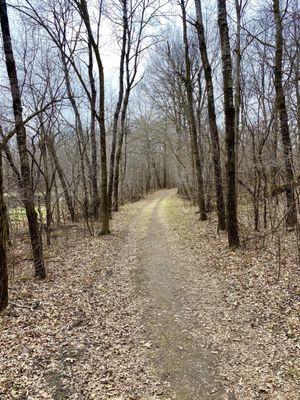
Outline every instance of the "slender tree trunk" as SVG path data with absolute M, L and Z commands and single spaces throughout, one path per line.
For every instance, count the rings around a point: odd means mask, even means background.
M 56 152 L 55 147 L 53 142 L 53 138 L 47 137 L 47 146 L 51 155 L 57 172 L 60 180 L 64 195 L 65 199 L 67 205 L 71 220 L 73 222 L 76 220 L 75 211 L 73 203 L 64 174 L 58 158 Z
M 183 25 L 183 38 L 185 53 L 185 70 L 186 68 L 185 85 L 186 93 L 188 105 L 188 116 L 190 129 L 191 141 L 191 147 L 192 155 L 194 160 L 196 176 L 197 188 L 197 202 L 199 207 L 200 217 L 201 220 L 205 220 L 207 219 L 205 207 L 204 189 L 200 158 L 199 151 L 197 135 L 197 128 L 194 109 L 193 89 L 191 79 L 191 65 L 189 51 L 189 47 L 187 31 L 187 21 L 186 16 L 185 1 L 181 0 L 182 17 Z
M 163 162 L 163 188 L 166 189 L 168 185 L 167 172 L 167 148 L 165 143 L 163 146 L 164 147 Z
M 281 135 L 283 144 L 285 167 L 286 178 L 288 186 L 286 190 L 287 206 L 287 210 L 286 223 L 288 227 L 293 227 L 297 222 L 297 216 L 295 196 L 294 189 L 292 185 L 294 179 L 292 146 L 290 136 L 288 121 L 288 117 L 284 92 L 283 87 L 282 67 L 283 61 L 283 47 L 282 24 L 279 2 L 279 0 L 273 0 L 273 9 L 276 28 L 276 41 L 275 64 L 274 73 L 276 97 L 276 104 L 279 117 Z
M 208 58 L 202 14 L 201 5 L 201 0 L 195 0 L 196 16 L 196 27 L 198 35 L 200 53 L 204 70 L 206 85 L 208 112 L 209 123 L 212 146 L 213 154 L 214 175 L 216 195 L 218 219 L 219 230 L 226 230 L 226 216 L 223 191 L 222 176 L 220 152 L 220 144 L 218 130 L 216 120 L 216 115 L 214 101 L 214 95 L 212 75 L 211 66 Z
M 99 110 L 97 116 L 100 132 L 100 153 L 101 175 L 101 235 L 105 235 L 110 233 L 109 228 L 110 214 L 108 196 L 108 181 L 107 164 L 106 141 L 105 111 L 105 87 L 103 66 L 98 45 L 95 40 L 93 34 L 86 0 L 76 0 L 80 13 L 87 30 L 88 38 L 89 42 L 93 49 L 97 63 L 99 80 Z
M 227 162 L 226 166 L 227 178 L 227 220 L 228 240 L 230 248 L 239 246 L 239 239 L 237 213 L 236 182 L 236 168 L 235 145 L 235 110 L 233 100 L 232 63 L 227 19 L 226 0 L 218 0 L 218 21 L 221 45 L 223 73 L 224 106 L 225 120 L 225 130 L 226 142 Z
M 26 134 L 22 113 L 21 96 L 14 57 L 11 40 L 6 1 L 4 0 L 0 0 L 0 9 L 2 36 L 7 72 L 9 78 L 12 98 L 17 140 L 18 149 L 20 161 L 21 174 L 23 197 L 23 202 L 25 207 L 29 228 L 35 268 L 35 273 L 38 278 L 43 279 L 46 277 L 46 272 L 44 264 L 43 253 L 42 238 L 38 226 L 37 214 L 36 214 L 35 208 L 33 188 L 27 151 Z
M 118 99 L 116 107 L 114 114 L 113 122 L 112 139 L 112 146 L 110 158 L 110 169 L 108 189 L 108 196 L 110 212 L 112 208 L 112 200 L 114 183 L 115 163 L 116 156 L 117 136 L 119 116 L 121 110 L 124 92 L 124 64 L 126 52 L 127 35 L 128 27 L 127 4 L 127 0 L 122 0 L 123 6 L 123 27 L 122 44 L 120 60 L 119 71 L 119 90 Z
M 110 233 L 109 228 L 110 213 L 108 199 L 108 195 L 107 188 L 108 190 L 107 173 L 107 167 L 106 144 L 105 117 L 104 91 L 104 81 L 103 70 L 102 68 L 101 79 L 100 107 L 99 117 L 100 137 L 100 149 L 101 171 L 101 208 L 102 212 L 101 219 L 101 234 L 105 235 Z
M 51 202 L 51 188 L 48 188 L 47 186 L 46 191 L 45 198 L 46 216 L 46 231 L 47 245 L 50 245 L 51 243 L 51 234 L 50 236 L 51 230 L 52 215 Z
M 126 119 L 127 109 L 129 101 L 130 90 L 130 86 L 128 86 L 125 93 L 122 110 L 121 117 L 120 131 L 119 133 L 117 147 L 115 165 L 114 179 L 113 186 L 113 210 L 117 212 L 119 208 L 119 185 L 120 167 L 124 137 L 126 133 Z
M 70 79 L 68 67 L 65 56 L 65 52 L 62 52 L 61 55 L 64 73 L 67 92 L 69 100 L 73 109 L 75 115 L 76 127 L 76 132 L 80 157 L 80 166 L 81 176 L 83 188 L 83 208 L 84 218 L 87 219 L 89 213 L 88 208 L 89 210 L 89 202 L 87 186 L 85 172 L 85 163 L 84 156 L 85 150 L 82 145 L 84 138 L 83 127 L 80 114 L 73 94 Z M 94 213 L 95 211 L 95 203 L 94 205 Z
M 7 224 L 6 216 L 6 212 L 4 200 L 3 178 L 2 157 L 2 147 L 0 143 L 0 312 L 6 308 L 8 304 L 8 277 L 7 266 L 6 243 L 6 222 Z
M 278 119 L 278 113 L 276 108 L 275 106 L 274 114 L 274 118 L 272 132 L 272 140 L 271 144 L 272 156 L 271 179 L 271 183 L 272 191 L 276 188 L 277 184 L 278 174 L 279 170 L 278 165 Z M 277 195 L 276 198 L 277 200 Z
M 83 205 L 82 203 L 83 209 L 83 214 L 85 219 L 88 225 L 89 211 L 89 200 L 87 183 L 86 179 L 85 166 L 84 153 L 84 149 L 82 148 L 82 144 L 80 141 L 80 137 L 78 137 L 78 147 L 80 158 L 80 172 L 82 184 L 83 192 Z
M 56 172 L 55 170 L 54 183 L 53 181 L 55 196 L 56 207 L 55 205 L 56 213 L 56 221 L 57 225 L 59 225 L 61 220 L 60 204 L 60 200 L 58 190 L 56 178 Z
M 40 148 L 43 161 L 46 191 L 45 196 L 46 218 L 46 231 L 47 245 L 51 245 L 51 237 L 50 235 L 52 219 L 51 198 L 51 190 L 52 184 L 50 181 L 49 171 L 48 164 L 48 157 L 46 141 L 46 137 L 44 129 L 43 123 L 41 120 L 41 130 L 42 134 Z
M 243 0 L 235 0 L 236 19 L 237 21 L 236 36 L 235 57 L 235 70 L 236 68 L 235 75 L 235 89 L 234 96 L 235 118 L 235 143 L 236 141 L 235 152 L 236 174 L 236 179 L 238 174 L 239 156 L 240 131 L 240 121 L 241 99 L 241 63 L 242 59 L 241 44 L 241 16 L 242 8 L 241 10 Z M 238 185 L 236 185 L 236 196 L 238 199 Z
M 122 196 L 124 192 L 124 183 L 126 175 L 127 165 L 127 133 L 125 130 L 125 135 L 124 139 L 125 139 L 123 157 L 123 169 L 121 173 L 121 182 L 120 189 Z M 123 204 L 124 200 L 123 197 L 121 200 Z
M 96 99 L 97 95 L 94 76 L 93 73 L 93 60 L 92 47 L 89 42 L 89 78 L 91 90 L 91 123 L 90 127 L 91 147 L 91 170 L 92 196 L 93 213 L 95 219 L 99 219 L 99 214 L 100 200 L 98 186 L 98 178 L 97 155 L 96 127 L 96 117 L 95 113 L 96 107 Z
M 156 189 L 160 189 L 161 191 L 163 188 L 163 184 L 162 186 L 161 179 L 159 173 L 159 171 L 156 164 L 154 160 L 152 160 L 151 165 L 152 163 L 152 167 L 154 171 L 156 179 Z

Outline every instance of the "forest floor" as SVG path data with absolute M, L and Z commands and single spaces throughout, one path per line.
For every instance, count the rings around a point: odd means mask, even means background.
M 228 249 L 225 234 L 218 234 L 214 214 L 205 222 L 198 222 L 194 207 L 186 205 L 176 195 L 174 189 L 155 193 L 144 200 L 124 207 L 113 219 L 111 236 L 90 238 L 79 223 L 54 232 L 52 245 L 44 248 L 49 277 L 43 282 L 33 280 L 29 244 L 21 238 L 10 254 L 11 275 L 10 306 L 0 318 L 0 399 L 57 400 L 67 399 L 164 400 L 215 400 L 298 400 L 300 391 L 299 301 L 300 297 L 299 271 L 291 233 L 286 234 L 280 246 L 280 260 L 275 248 L 261 249 L 251 244 L 233 252 Z

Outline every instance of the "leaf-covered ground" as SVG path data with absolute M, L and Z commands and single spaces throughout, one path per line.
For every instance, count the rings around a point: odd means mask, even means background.
M 33 279 L 32 265 L 28 257 L 30 253 L 28 245 L 20 243 L 18 249 L 13 251 L 9 258 L 14 266 L 15 278 L 11 284 L 10 293 L 10 306 L 0 320 L 0 400 L 21 399 L 27 400 L 52 399 L 152 399 L 157 391 L 157 383 L 145 354 L 148 350 L 144 338 L 143 326 L 134 288 L 132 275 L 136 267 L 135 247 L 131 240 L 129 226 L 134 223 L 139 205 L 128 207 L 114 218 L 112 230 L 113 234 L 106 237 L 88 237 L 79 225 L 75 225 L 63 232 L 56 232 L 52 247 L 45 248 L 48 276 L 44 282 L 38 282 Z
M 213 307 L 206 312 L 198 308 L 199 316 L 204 314 L 206 330 L 210 331 L 209 338 L 210 345 L 218 354 L 218 370 L 222 381 L 231 399 L 246 400 L 300 400 L 300 274 L 295 242 L 294 233 L 284 233 L 279 254 L 276 245 L 270 245 L 262 249 L 261 243 L 249 244 L 234 252 L 228 249 L 225 234 L 218 234 L 216 220 L 213 214 L 208 221 L 195 223 L 195 208 L 189 206 L 183 207 L 183 202 L 173 195 L 167 199 L 166 210 L 170 224 L 186 247 L 187 253 L 191 252 L 194 258 L 195 266 L 190 277 L 190 290 L 194 299 L 193 305 L 197 310 L 197 301 L 200 293 L 207 298 L 207 307 Z M 197 329 L 200 336 L 202 328 L 200 323 Z M 218 300 L 214 306 L 213 296 Z M 206 293 L 204 288 L 205 282 L 207 286 Z
M 251 245 L 235 252 L 229 251 L 225 235 L 217 233 L 215 217 L 204 223 L 197 221 L 194 208 L 183 204 L 175 195 L 175 190 L 157 193 L 142 201 L 125 207 L 113 219 L 112 236 L 90 238 L 79 224 L 54 233 L 53 245 L 45 248 L 48 276 L 44 282 L 34 281 L 28 243 L 22 241 L 10 252 L 11 282 L 9 307 L 0 318 L 0 400 L 29 399 L 33 400 L 46 399 L 115 399 L 124 400 L 177 399 L 298 400 L 300 391 L 299 316 L 300 287 L 293 234 L 286 234 L 281 244 L 280 260 L 276 248 L 259 250 Z M 200 396 L 199 382 L 211 391 Z M 194 384 L 195 394 L 187 388 Z M 212 386 L 206 385 L 213 374 Z

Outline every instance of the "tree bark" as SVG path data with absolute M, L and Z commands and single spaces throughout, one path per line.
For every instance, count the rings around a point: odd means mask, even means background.
M 233 90 L 232 69 L 231 52 L 227 19 L 226 0 L 218 0 L 218 21 L 221 46 L 223 73 L 224 108 L 225 118 L 225 131 L 226 143 L 227 161 L 226 165 L 227 179 L 227 220 L 228 240 L 230 248 L 239 246 L 239 239 L 237 213 L 236 182 L 236 168 L 235 145 L 235 110 L 233 100 Z
M 197 128 L 194 110 L 193 88 L 191 78 L 191 65 L 189 51 L 189 47 L 187 31 L 187 18 L 186 13 L 185 4 L 184 0 L 181 0 L 181 4 L 183 27 L 183 37 L 185 56 L 185 78 L 184 80 L 188 105 L 188 117 L 190 129 L 191 140 L 191 144 L 192 156 L 194 160 L 196 176 L 197 188 L 197 201 L 201 220 L 205 220 L 207 219 L 205 207 L 204 189 L 200 158 L 199 151 L 197 135 Z
M 47 150 L 46 137 L 44 125 L 42 118 L 40 119 L 41 129 L 40 149 L 43 160 L 44 175 L 45 181 L 45 196 L 46 218 L 46 233 L 47 245 L 51 245 L 51 236 L 50 234 L 51 230 L 52 216 L 51 199 L 52 183 L 49 172 L 48 161 L 48 154 Z
M 240 122 L 241 100 L 241 63 L 242 59 L 241 44 L 241 27 L 242 5 L 242 0 L 235 0 L 236 20 L 237 27 L 236 28 L 236 45 L 234 50 L 235 54 L 235 87 L 234 96 L 235 118 L 235 140 L 236 144 L 235 149 L 236 176 L 237 179 L 239 160 L 239 154 L 240 132 Z M 238 186 L 236 186 L 236 191 L 238 192 Z M 238 193 L 235 195 L 238 197 Z
M 55 205 L 56 217 L 56 221 L 57 225 L 60 225 L 61 219 L 60 203 L 60 199 L 59 197 L 57 184 L 56 179 L 56 173 L 57 171 L 55 169 L 54 176 L 54 181 L 53 181 L 55 197 Z
M 113 186 L 113 210 L 117 212 L 119 209 L 119 183 L 120 167 L 124 137 L 126 133 L 126 116 L 130 93 L 131 87 L 127 86 L 125 93 L 122 110 L 121 115 L 121 119 L 120 132 L 118 138 L 117 149 L 116 153 L 115 168 Z
M 282 26 L 282 22 L 279 4 L 279 0 L 273 0 L 273 10 L 276 27 L 276 43 L 274 76 L 276 96 L 276 106 L 279 117 L 281 137 L 282 137 L 284 157 L 286 178 L 288 186 L 286 190 L 287 210 L 286 223 L 288 227 L 292 227 L 296 225 L 297 221 L 297 216 L 295 196 L 294 190 L 292 183 L 294 180 L 292 147 L 290 136 L 287 111 L 284 91 L 283 88 L 283 75 L 282 71 L 283 57 L 283 45 Z
M 81 118 L 74 95 L 73 94 L 71 84 L 68 67 L 64 52 L 62 52 L 61 55 L 62 62 L 67 92 L 68 97 L 74 112 L 76 125 L 75 128 L 78 143 L 78 147 L 80 156 L 80 169 L 82 181 L 83 189 L 83 208 L 84 218 L 87 219 L 89 214 L 89 203 L 85 172 L 85 163 L 84 156 L 85 150 L 82 146 L 84 138 L 83 129 Z
M 110 233 L 109 226 L 110 217 L 108 195 L 108 181 L 107 164 L 106 141 L 105 111 L 105 87 L 103 66 L 98 45 L 95 40 L 93 34 L 86 0 L 75 0 L 83 21 L 87 30 L 88 40 L 93 49 L 97 63 L 99 80 L 99 110 L 96 117 L 98 121 L 100 132 L 100 153 L 101 175 L 101 235 L 105 235 Z
M 198 35 L 199 46 L 204 72 L 206 84 L 207 101 L 209 124 L 212 146 L 213 156 L 214 174 L 218 220 L 218 226 L 220 230 L 226 230 L 226 216 L 223 191 L 222 176 L 220 152 L 220 144 L 218 130 L 216 120 L 216 115 L 214 101 L 214 93 L 212 75 L 211 66 L 208 57 L 205 37 L 205 33 L 202 15 L 201 4 L 201 0 L 195 0 L 196 18 L 196 27 Z
M 7 238 L 6 237 L 6 222 L 7 224 L 6 216 L 6 212 L 4 200 L 3 178 L 2 159 L 2 147 L 0 143 L 0 312 L 6 308 L 8 304 L 8 278 L 7 265 L 6 242 Z
M 94 76 L 93 75 L 93 60 L 92 47 L 89 43 L 89 78 L 91 90 L 91 122 L 90 126 L 91 148 L 91 170 L 92 196 L 93 212 L 95 220 L 99 218 L 99 214 L 100 200 L 98 186 L 98 178 L 97 155 L 96 128 L 96 117 L 95 113 L 96 107 L 96 99 L 97 95 Z
M 67 205 L 71 220 L 73 222 L 76 220 L 75 211 L 73 203 L 71 196 L 69 192 L 68 185 L 58 158 L 56 152 L 55 147 L 53 141 L 53 139 L 48 136 L 47 139 L 47 146 L 49 151 L 51 155 L 57 172 L 60 180 L 64 195 L 65 199 Z
M 114 184 L 115 168 L 116 151 L 117 143 L 117 136 L 119 116 L 121 110 L 124 92 L 124 64 L 126 52 L 127 34 L 128 27 L 127 4 L 127 0 L 122 0 L 123 6 L 123 28 L 122 43 L 120 60 L 119 71 L 119 90 L 118 99 L 116 107 L 114 114 L 113 122 L 112 139 L 112 146 L 110 158 L 110 169 L 108 189 L 108 196 L 110 213 L 112 208 L 112 200 Z
M 35 209 L 34 197 L 32 179 L 27 151 L 26 132 L 22 113 L 21 96 L 14 57 L 11 40 L 9 21 L 7 11 L 6 0 L 0 0 L 0 8 L 1 26 L 3 43 L 6 65 L 7 72 L 9 79 L 13 104 L 13 108 L 17 141 L 20 163 L 23 198 L 23 202 L 25 207 L 28 222 L 34 262 L 35 268 L 35 274 L 38 278 L 43 279 L 46 277 L 46 272 L 44 264 L 42 240 L 41 233 L 39 232 L 37 216 Z

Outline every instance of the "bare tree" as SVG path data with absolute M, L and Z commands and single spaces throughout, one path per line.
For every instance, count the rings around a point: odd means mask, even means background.
M 74 204 L 71 196 L 69 188 L 63 169 L 56 151 L 55 142 L 54 144 L 54 139 L 49 133 L 45 138 L 47 147 L 52 158 L 58 175 L 61 183 L 68 210 L 71 218 L 71 220 L 73 223 L 76 219 Z
M 99 213 L 100 201 L 98 187 L 98 181 L 97 152 L 96 129 L 96 112 L 95 114 L 96 106 L 97 94 L 94 75 L 93 70 L 93 52 L 90 42 L 88 47 L 89 59 L 89 64 L 88 66 L 91 95 L 90 99 L 91 105 L 91 123 L 90 127 L 91 145 L 91 152 L 92 156 L 91 165 L 91 176 L 92 186 L 93 206 L 93 210 L 95 219 L 99 219 Z
M 21 177 L 23 196 L 23 200 L 26 212 L 28 222 L 32 248 L 35 268 L 35 273 L 38 278 L 43 279 L 46 277 L 46 272 L 44 264 L 43 253 L 42 238 L 38 226 L 37 214 L 35 208 L 34 196 L 30 168 L 27 151 L 25 123 L 24 125 L 22 110 L 21 96 L 12 45 L 6 1 L 5 0 L 1 0 L 0 5 L 0 10 L 2 37 L 4 49 L 7 73 L 9 78 L 12 98 L 16 132 L 21 170 Z
M 218 21 L 221 45 L 223 73 L 224 108 L 225 118 L 226 149 L 227 153 L 227 162 L 226 166 L 227 178 L 227 220 L 228 240 L 230 248 L 239 246 L 239 239 L 237 213 L 236 182 L 236 167 L 235 144 L 235 111 L 233 99 L 233 90 L 232 69 L 231 52 L 227 19 L 226 0 L 218 0 Z
M 108 190 L 109 207 L 111 212 L 112 204 L 112 200 L 115 177 L 115 163 L 116 157 L 117 139 L 119 120 L 124 94 L 124 64 L 125 60 L 127 43 L 128 31 L 128 17 L 127 0 L 121 0 L 122 8 L 122 24 L 123 26 L 121 52 L 120 56 L 119 73 L 119 89 L 118 98 L 115 110 L 113 119 L 112 138 L 112 145 L 110 159 L 110 168 Z M 115 190 L 117 190 L 116 185 L 115 186 Z
M 3 177 L 2 162 L 2 145 L 0 142 L 0 312 L 6 308 L 8 303 L 8 278 L 7 263 L 6 244 L 7 240 L 6 233 L 6 226 L 7 222 L 6 217 L 6 209 L 4 201 Z
M 218 129 L 216 119 L 214 92 L 211 67 L 207 52 L 205 33 L 202 14 L 201 4 L 201 0 L 195 0 L 196 18 L 196 27 L 198 35 L 200 53 L 204 70 L 206 85 L 208 112 L 209 123 L 212 146 L 214 170 L 215 184 L 218 218 L 219 230 L 226 230 L 226 216 L 223 192 L 222 175 L 220 152 L 220 145 Z
M 276 105 L 279 117 L 281 137 L 282 139 L 284 155 L 285 169 L 287 185 L 286 189 L 287 211 L 286 223 L 288 227 L 293 227 L 297 222 L 297 217 L 296 204 L 294 190 L 292 183 L 294 182 L 293 161 L 292 147 L 291 142 L 285 96 L 283 86 L 282 70 L 283 58 L 283 46 L 282 23 L 282 18 L 279 5 L 279 0 L 273 0 L 273 10 L 276 29 L 276 40 L 275 44 L 276 46 L 275 57 L 274 78 L 276 94 Z
M 94 52 L 97 64 L 99 84 L 99 109 L 96 117 L 99 123 L 100 135 L 100 153 L 101 175 L 101 234 L 104 235 L 109 234 L 109 225 L 110 215 L 108 195 L 108 183 L 107 160 L 106 135 L 105 116 L 105 90 L 104 73 L 102 61 L 98 45 L 93 33 L 91 22 L 86 0 L 79 0 L 81 1 L 74 0 L 87 31 L 88 41 Z
M 194 106 L 193 89 L 191 78 L 191 65 L 189 51 L 189 47 L 187 27 L 186 5 L 184 0 L 181 0 L 180 3 L 182 13 L 183 33 L 184 50 L 185 58 L 185 77 L 184 79 L 187 99 L 188 107 L 189 127 L 190 125 L 191 142 L 192 156 L 195 166 L 196 177 L 197 183 L 197 197 L 199 209 L 200 217 L 201 220 L 206 220 L 207 216 L 206 215 L 204 193 L 203 181 L 198 142 L 197 133 L 197 127 L 196 123 Z

